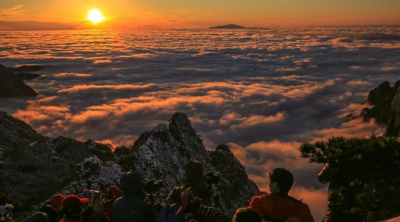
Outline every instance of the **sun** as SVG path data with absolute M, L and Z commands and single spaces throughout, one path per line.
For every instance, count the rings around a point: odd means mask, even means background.
M 88 20 L 96 24 L 104 20 L 105 19 L 104 15 L 103 17 L 100 11 L 96 9 L 93 9 L 89 11 L 87 20 Z

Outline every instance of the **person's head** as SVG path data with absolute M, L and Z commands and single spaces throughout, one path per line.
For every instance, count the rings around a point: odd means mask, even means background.
M 294 178 L 291 172 L 283 168 L 274 168 L 269 174 L 269 186 L 272 194 L 273 193 L 282 193 L 287 194 L 291 188 L 293 184 Z
M 47 214 L 43 212 L 40 212 L 36 213 L 29 217 L 22 221 L 25 222 L 49 222 L 49 218 Z
M 121 191 L 118 187 L 114 186 L 110 186 L 108 190 L 109 193 L 112 194 L 113 198 L 117 199 L 118 198 L 122 196 L 123 195 Z
M 254 210 L 249 208 L 238 208 L 236 212 L 233 219 L 233 222 L 262 222 L 261 218 L 257 211 Z
M 65 197 L 63 195 L 59 194 L 54 194 L 51 198 L 51 204 L 52 208 L 54 208 L 58 213 L 61 210 L 62 202 Z
M 65 215 L 66 216 L 79 216 L 82 210 L 82 203 L 79 197 L 75 195 L 69 195 L 63 199 L 62 204 L 62 211 Z
M 184 175 L 184 183 L 190 184 L 193 183 L 200 181 L 203 181 L 203 167 L 201 163 L 197 161 L 196 161 L 191 160 L 186 162 L 184 170 L 185 170 Z
M 143 180 L 140 174 L 139 174 L 135 172 L 129 172 L 123 174 L 120 179 L 120 188 L 122 191 L 124 196 L 133 196 L 144 197 L 144 191 L 143 193 L 144 187 Z

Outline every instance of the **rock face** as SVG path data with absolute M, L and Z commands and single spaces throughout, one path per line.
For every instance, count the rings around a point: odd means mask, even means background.
M 386 81 L 373 90 L 371 90 L 368 96 L 367 104 L 374 106 L 371 108 L 364 108 L 360 114 L 364 119 L 364 121 L 368 121 L 371 119 L 375 119 L 378 124 L 387 127 L 385 134 L 387 136 L 400 136 L 400 81 L 397 81 L 393 87 L 391 87 L 389 82 Z
M 5 67 L 1 65 L 0 66 L 0 97 L 13 97 L 32 96 L 36 96 L 38 95 L 36 91 L 34 91 L 31 87 L 27 86 L 21 78 L 13 73 L 14 72 L 10 71 Z
M 208 29 L 244 29 L 246 28 L 238 25 L 232 24 L 227 24 L 229 25 L 224 25 L 211 27 Z
M 259 195 L 259 190 L 253 181 L 249 180 L 244 168 L 234 156 L 227 146 L 223 145 L 218 146 L 215 151 L 207 151 L 204 147 L 201 139 L 192 127 L 186 115 L 178 112 L 172 116 L 169 126 L 160 125 L 152 130 L 144 132 L 131 147 L 117 147 L 113 153 L 110 147 L 92 141 L 80 142 L 73 139 L 62 137 L 50 138 L 39 135 L 27 124 L 6 114 L 1 111 L 0 116 L 0 159 L 5 165 L 0 170 L 2 175 L 0 183 L 1 189 L 0 194 L 12 200 L 17 200 L 30 205 L 37 204 L 47 199 L 53 192 L 60 191 L 65 194 L 75 192 L 79 194 L 85 189 L 96 189 L 103 190 L 111 184 L 118 184 L 119 178 L 123 172 L 131 170 L 141 173 L 145 180 L 164 180 L 165 188 L 158 193 L 158 200 L 163 201 L 170 190 L 181 183 L 185 161 L 190 160 L 198 160 L 203 164 L 205 171 L 214 171 L 220 173 L 221 179 L 218 189 L 220 198 L 216 198 L 221 208 L 232 214 L 237 207 L 248 206 L 252 196 Z

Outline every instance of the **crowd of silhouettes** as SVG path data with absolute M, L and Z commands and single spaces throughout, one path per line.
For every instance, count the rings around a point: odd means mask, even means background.
M 288 195 L 294 180 L 291 172 L 282 168 L 276 168 L 269 173 L 269 186 L 272 193 L 253 197 L 249 206 L 237 209 L 233 217 L 229 215 L 215 203 L 215 196 L 207 181 L 213 181 L 218 182 L 220 176 L 208 173 L 204 175 L 202 163 L 195 161 L 188 161 L 185 166 L 185 170 L 182 185 L 173 188 L 166 199 L 166 204 L 154 203 L 154 195 L 145 192 L 153 192 L 162 187 L 163 183 L 159 181 L 153 181 L 144 183 L 141 175 L 135 172 L 124 173 L 120 179 L 119 187 L 111 186 L 106 194 L 101 197 L 99 191 L 87 190 L 79 197 L 73 194 L 68 195 L 54 194 L 51 198 L 48 205 L 41 207 L 38 212 L 25 219 L 24 222 L 144 222 L 263 222 L 314 222 L 309 207 L 302 202 Z

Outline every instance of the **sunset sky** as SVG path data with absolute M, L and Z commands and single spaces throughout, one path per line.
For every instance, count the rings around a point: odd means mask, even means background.
M 102 28 L 120 28 L 124 29 L 139 28 L 205 28 L 216 25 L 233 23 L 249 27 L 289 26 L 324 25 L 366 25 L 389 24 L 399 24 L 398 13 L 400 6 L 400 0 L 371 0 L 367 1 L 353 0 L 330 1 L 326 0 L 314 0 L 310 1 L 298 0 L 270 0 L 248 1 L 244 0 L 226 1 L 219 1 L 209 0 L 201 1 L 183 0 L 179 1 L 155 0 L 140 1 L 136 0 L 99 0 L 93 1 L 80 0 L 0 0 L 0 30 L 12 30 L 69 29 Z M 87 20 L 88 12 L 92 9 L 98 9 L 106 19 L 102 22 L 96 25 Z

